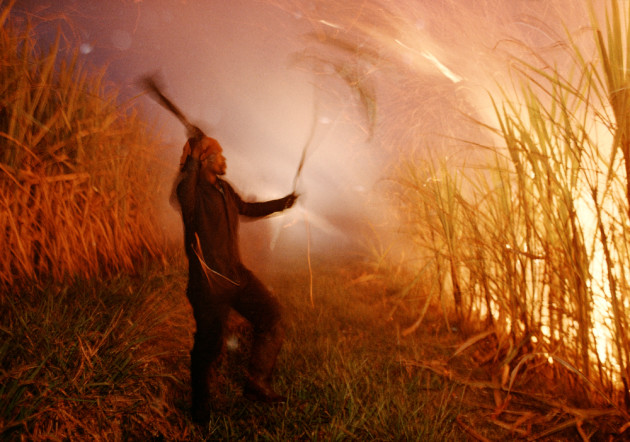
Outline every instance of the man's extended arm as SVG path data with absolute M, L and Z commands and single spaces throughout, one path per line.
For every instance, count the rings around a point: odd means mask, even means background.
M 293 206 L 298 196 L 293 193 L 282 198 L 265 202 L 244 202 L 233 190 L 238 207 L 239 214 L 249 217 L 263 217 L 273 213 L 282 211 Z

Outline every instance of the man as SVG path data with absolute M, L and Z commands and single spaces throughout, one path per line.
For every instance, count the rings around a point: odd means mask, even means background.
M 191 359 L 192 409 L 194 419 L 199 422 L 208 421 L 210 409 L 210 383 L 214 365 L 221 353 L 226 322 L 230 309 L 234 309 L 253 325 L 253 338 L 250 361 L 243 393 L 249 399 L 270 403 L 283 402 L 284 398 L 275 392 L 271 384 L 272 371 L 285 334 L 280 322 L 280 303 L 242 263 L 238 247 L 238 216 L 261 217 L 290 208 L 297 198 L 293 193 L 281 199 L 260 203 L 245 203 L 228 183 L 219 177 L 226 173 L 226 161 L 219 143 L 214 139 L 201 134 L 189 139 L 184 149 L 181 171 L 176 188 L 176 194 L 181 210 L 184 225 L 185 247 L 189 264 L 189 277 L 187 295 L 193 309 L 196 327 Z

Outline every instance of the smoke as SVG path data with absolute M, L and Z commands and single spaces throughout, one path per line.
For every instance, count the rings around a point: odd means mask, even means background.
M 15 11 L 57 18 L 35 29 L 43 39 L 51 37 L 57 25 L 69 31 L 68 52 L 78 48 L 85 61 L 98 67 L 106 63 L 108 75 L 129 99 L 140 93 L 135 80 L 148 73 L 158 72 L 167 87 L 166 93 L 185 111 L 190 120 L 222 143 L 228 163 L 227 177 L 245 198 L 265 200 L 290 194 L 303 149 L 307 149 L 307 159 L 296 190 L 301 196 L 296 207 L 286 214 L 243 228 L 244 239 L 266 238 L 245 254 L 261 262 L 275 253 L 304 252 L 308 240 L 315 250 L 347 249 L 360 243 L 371 226 L 383 223 L 388 210 L 376 190 L 402 152 L 419 149 L 438 156 L 460 148 L 453 145 L 452 138 L 471 139 L 480 135 L 465 117 L 487 119 L 492 110 L 486 95 L 494 83 L 504 77 L 509 54 L 556 50 L 563 22 L 578 23 L 585 18 L 582 8 L 548 0 L 490 0 L 473 3 L 467 0 L 383 1 L 342 2 L 329 0 L 309 2 L 284 0 L 123 0 L 104 2 L 100 0 L 20 0 Z M 164 155 L 176 166 L 186 134 L 179 122 L 146 97 L 136 99 L 149 120 L 155 120 L 173 149 Z

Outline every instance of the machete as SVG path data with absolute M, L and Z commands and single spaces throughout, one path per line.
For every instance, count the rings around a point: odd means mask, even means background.
M 169 98 L 164 95 L 159 86 L 155 76 L 149 75 L 142 78 L 140 82 L 144 87 L 153 97 L 157 102 L 177 117 L 185 127 L 189 138 L 195 138 L 199 139 L 205 136 L 204 132 L 198 127 L 192 124 L 183 113 Z

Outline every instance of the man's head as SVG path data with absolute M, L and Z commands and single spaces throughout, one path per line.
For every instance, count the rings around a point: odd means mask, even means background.
M 201 141 L 201 149 L 202 149 L 200 157 L 201 163 L 201 168 L 203 173 L 210 173 L 216 175 L 225 175 L 227 165 L 226 160 L 222 153 L 223 149 L 216 139 L 209 137 L 204 137 Z
M 201 169 L 203 174 L 220 175 L 224 175 L 226 171 L 226 160 L 222 153 L 222 147 L 216 139 L 205 136 L 199 140 L 192 138 L 189 139 L 184 147 L 181 159 L 180 160 L 180 169 L 182 169 L 189 155 L 191 155 L 194 149 L 199 149 L 199 158 L 201 162 Z

